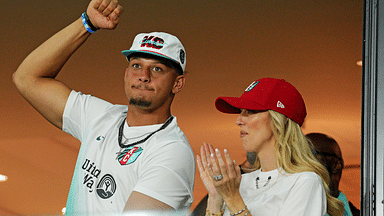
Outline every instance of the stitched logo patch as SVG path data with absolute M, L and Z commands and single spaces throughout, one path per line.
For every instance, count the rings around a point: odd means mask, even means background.
M 96 141 L 100 141 L 104 139 L 105 137 L 101 135 L 97 137 L 96 140 Z
M 277 107 L 284 108 L 285 108 L 284 104 L 282 104 L 279 100 L 277 103 Z
M 121 165 L 127 165 L 132 163 L 135 162 L 138 157 L 139 157 L 143 150 L 141 147 L 128 147 L 130 148 L 126 148 L 118 157 L 118 160 Z
M 163 39 L 158 37 L 150 36 L 145 36 L 141 42 L 141 47 L 149 47 L 155 49 L 159 49 L 163 48 L 163 47 L 165 43 Z

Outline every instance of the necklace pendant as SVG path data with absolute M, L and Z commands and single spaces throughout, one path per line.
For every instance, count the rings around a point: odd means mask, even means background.
M 119 156 L 123 153 L 124 148 L 120 148 L 120 151 L 115 153 L 117 154 L 116 160 L 118 160 Z
M 260 179 L 258 176 L 255 180 L 256 184 L 256 189 L 259 189 L 258 182 Z M 262 186 L 265 187 L 269 184 L 269 183 L 271 179 L 271 176 L 269 176 L 266 183 Z
M 258 177 L 255 179 L 256 183 L 256 189 L 259 189 L 258 185 L 259 177 Z

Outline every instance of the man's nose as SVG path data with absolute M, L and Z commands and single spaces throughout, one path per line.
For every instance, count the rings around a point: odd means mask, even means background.
M 143 82 L 150 82 L 151 79 L 149 78 L 151 77 L 150 74 L 151 76 L 150 69 L 148 68 L 142 68 L 144 69 L 140 72 L 139 76 L 139 80 Z

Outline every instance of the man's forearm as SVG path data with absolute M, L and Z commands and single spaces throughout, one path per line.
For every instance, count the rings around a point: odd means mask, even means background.
M 55 78 L 63 66 L 69 58 L 86 40 L 90 34 L 86 30 L 83 25 L 80 18 L 59 32 L 54 35 L 42 44 L 29 55 L 22 63 L 17 70 L 15 74 L 22 77 L 27 76 L 31 76 L 35 78 Z

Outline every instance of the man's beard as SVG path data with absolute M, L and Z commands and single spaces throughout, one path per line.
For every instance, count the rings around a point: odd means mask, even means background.
M 146 101 L 144 100 L 131 98 L 129 102 L 130 105 L 136 106 L 140 107 L 147 108 L 151 105 L 151 101 Z

